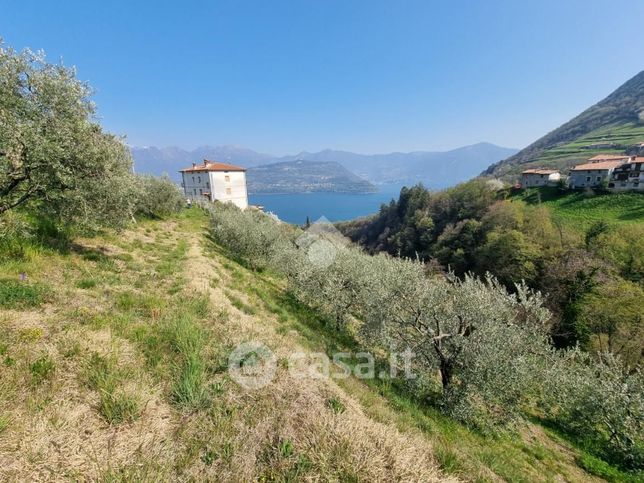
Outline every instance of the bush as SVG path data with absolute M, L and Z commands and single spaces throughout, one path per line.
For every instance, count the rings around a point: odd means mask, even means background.
M 137 198 L 136 212 L 141 215 L 156 218 L 162 218 L 180 211 L 184 206 L 185 202 L 184 195 L 180 188 L 166 175 L 159 177 L 144 175 L 140 175 L 136 177 L 140 188 Z
M 576 349 L 557 353 L 554 361 L 547 373 L 543 404 L 548 417 L 563 427 L 604 458 L 627 468 L 639 470 L 644 469 L 644 377 L 640 370 L 629 373 L 625 371 L 618 358 L 608 353 L 601 354 L 599 358 L 593 358 L 589 354 Z

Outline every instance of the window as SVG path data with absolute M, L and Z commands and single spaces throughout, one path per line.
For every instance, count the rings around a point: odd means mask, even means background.
M 206 187 L 209 188 L 210 188 L 210 183 L 208 182 L 206 182 Z
M 226 188 L 226 193 L 227 195 L 231 195 L 232 193 L 232 192 L 231 188 Z
M 203 195 L 203 189 L 199 189 L 199 194 L 202 195 Z
M 195 178 L 193 175 L 192 177 L 192 181 L 194 184 L 195 180 Z
M 597 176 L 596 180 L 598 181 L 596 182 L 601 182 L 602 179 L 601 176 Z
M 198 179 L 198 183 L 201 183 L 201 178 L 199 175 Z
M 226 182 L 230 182 L 230 177 L 229 175 L 225 175 L 225 180 Z
M 587 176 L 586 179 L 587 182 L 590 182 L 591 181 L 591 177 L 589 176 Z
M 195 197 L 197 193 L 196 189 L 193 189 L 193 190 Z

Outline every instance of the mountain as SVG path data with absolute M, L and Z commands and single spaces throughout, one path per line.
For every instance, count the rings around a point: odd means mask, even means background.
M 258 166 L 249 168 L 247 172 L 248 192 L 255 194 L 327 192 L 364 193 L 376 191 L 376 187 L 369 182 L 357 176 L 338 163 L 330 161 L 315 161 L 293 160 Z
M 547 134 L 516 154 L 498 163 L 489 166 L 482 174 L 509 178 L 514 177 L 524 169 L 535 167 L 548 167 L 562 170 L 600 153 L 623 153 L 638 150 L 637 145 L 644 142 L 644 71 L 642 71 L 604 99 L 553 131 Z
M 193 162 L 208 159 L 249 167 L 270 161 L 274 157 L 267 154 L 259 153 L 247 148 L 232 145 L 210 146 L 206 145 L 191 151 L 176 147 L 159 148 L 154 146 L 148 147 L 130 147 L 134 162 L 136 172 L 159 175 L 166 173 L 174 179 L 179 180 L 178 170 L 189 165 Z
M 493 159 L 499 160 L 516 153 L 516 149 L 500 147 L 490 143 L 480 143 L 443 152 L 429 152 L 421 151 L 406 153 L 397 152 L 388 154 L 365 155 L 342 151 L 326 150 L 316 153 L 303 152 L 293 156 L 287 156 L 279 159 L 285 160 L 299 159 L 311 161 L 330 161 L 337 162 L 356 174 L 376 184 L 415 184 L 422 181 L 426 186 L 433 188 L 443 188 L 466 180 L 474 176 Z
M 374 184 L 414 184 L 420 182 L 431 188 L 440 188 L 452 185 L 475 176 L 493 162 L 515 154 L 517 150 L 498 146 L 488 143 L 479 143 L 443 152 L 432 152 L 420 151 L 408 153 L 397 153 L 366 155 L 344 151 L 326 150 L 315 153 L 305 152 L 290 156 L 277 157 L 236 146 L 207 146 L 190 151 L 178 148 L 136 147 L 131 148 L 137 172 L 156 174 L 166 173 L 178 180 L 178 169 L 205 158 L 251 167 L 274 163 L 300 160 L 320 162 L 334 162 L 340 164 L 349 171 Z

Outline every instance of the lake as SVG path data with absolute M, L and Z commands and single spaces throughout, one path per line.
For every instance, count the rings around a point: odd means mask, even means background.
M 303 225 L 308 215 L 312 223 L 323 216 L 332 222 L 349 220 L 375 213 L 379 210 L 381 204 L 388 203 L 392 199 L 398 199 L 401 185 L 386 185 L 379 187 L 379 192 L 364 194 L 340 193 L 312 193 L 290 194 L 249 194 L 249 200 L 250 204 L 263 206 L 265 211 L 274 213 L 282 220 L 290 223 Z

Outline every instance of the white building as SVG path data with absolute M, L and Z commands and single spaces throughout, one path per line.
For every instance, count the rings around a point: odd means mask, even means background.
M 562 178 L 559 172 L 555 170 L 543 169 L 529 169 L 523 171 L 521 177 L 521 187 L 526 188 L 543 186 L 554 185 Z
M 571 170 L 569 178 L 569 184 L 570 188 L 575 189 L 590 187 L 600 187 L 604 182 L 608 183 L 611 179 L 614 169 L 620 166 L 634 157 L 619 155 L 599 155 L 589 159 L 590 162 L 575 166 Z
M 611 179 L 608 184 L 609 189 L 617 191 L 636 190 L 644 190 L 644 157 L 632 157 L 626 162 L 615 168 L 612 173 Z
M 182 184 L 186 197 L 193 200 L 206 199 L 212 201 L 230 202 L 242 209 L 248 208 L 248 199 L 246 181 L 246 169 L 241 167 L 228 164 L 204 160 L 202 164 L 193 163 L 192 167 L 181 170 L 182 178 Z

